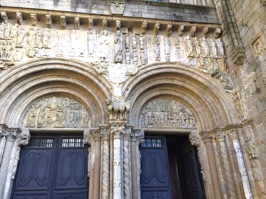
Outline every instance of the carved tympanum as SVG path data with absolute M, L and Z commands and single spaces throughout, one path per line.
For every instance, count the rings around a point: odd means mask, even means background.
M 84 106 L 79 102 L 73 99 L 66 97 L 60 97 L 52 96 L 50 97 L 45 97 L 37 100 L 32 103 L 27 112 L 25 116 L 24 122 L 24 126 L 31 128 L 81 128 L 90 127 L 91 120 L 90 119 L 90 115 Z
M 175 128 L 196 128 L 197 122 L 197 120 L 193 112 L 187 107 L 183 104 L 176 100 L 172 98 L 161 98 L 153 100 L 145 105 L 139 117 L 139 123 L 140 127 L 147 128 L 156 128 L 160 127 Z

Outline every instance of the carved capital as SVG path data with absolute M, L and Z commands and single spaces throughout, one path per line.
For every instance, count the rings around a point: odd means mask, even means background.
M 228 134 L 232 141 L 233 140 L 238 140 L 238 137 L 236 129 L 232 129 L 228 131 Z
M 99 125 L 100 130 L 103 138 L 103 140 L 107 140 L 107 142 L 110 138 L 110 136 L 108 130 L 108 125 L 107 125 L 101 124 L 103 125 Z
M 208 135 L 204 135 L 203 134 L 202 139 L 205 144 L 213 142 L 212 141 L 212 137 Z
M 100 129 L 96 128 L 91 128 L 93 129 L 90 129 L 91 134 L 90 134 L 93 139 L 95 142 L 99 142 L 101 138 L 102 134 L 101 135 Z
M 125 1 L 123 0 L 112 0 L 110 4 L 110 7 L 112 14 L 118 15 L 122 15 L 124 11 L 125 7 Z
M 127 140 L 128 139 L 130 138 L 133 127 L 134 126 L 128 125 L 127 125 L 125 129 L 124 136 Z
M 18 146 L 24 146 L 28 145 L 30 137 L 30 133 L 29 129 L 22 129 L 22 130 L 18 135 Z
M 118 97 L 114 96 L 111 100 L 108 100 L 106 101 L 109 114 L 109 119 L 112 121 L 124 121 L 126 120 L 126 116 L 130 109 L 130 102 L 125 102 L 123 98 L 124 97 Z
M 11 128 L 13 129 L 6 129 L 6 131 L 5 135 L 7 140 L 11 141 L 15 141 L 17 138 L 18 134 L 20 131 L 20 130 L 16 128 Z
M 85 129 L 83 135 L 83 140 L 84 144 L 92 145 L 91 144 L 90 133 L 90 129 Z
M 117 125 L 112 125 L 110 130 L 112 135 L 113 135 L 113 139 L 121 139 L 122 135 L 123 133 L 124 135 L 125 129 L 124 125 L 115 124 Z
M 201 144 L 201 138 L 198 131 L 191 131 L 190 135 L 189 133 L 189 138 L 191 145 L 193 145 L 197 147 L 199 147 Z
M 136 129 L 132 129 L 130 136 L 132 142 L 138 142 L 136 141 L 141 142 L 142 139 L 144 139 L 144 135 L 143 131 L 140 131 L 142 130 L 138 128 Z
M 225 142 L 225 133 L 223 132 L 218 132 L 217 134 L 216 132 L 215 138 L 216 138 L 218 142 Z

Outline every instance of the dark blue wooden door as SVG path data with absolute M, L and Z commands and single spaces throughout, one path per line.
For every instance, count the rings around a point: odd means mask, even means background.
M 146 138 L 142 144 L 140 149 L 141 155 L 141 171 L 142 171 L 140 179 L 141 187 L 141 197 L 144 199 L 171 199 L 171 188 L 169 176 L 169 170 L 167 152 L 166 143 L 166 139 L 163 137 L 158 137 L 154 138 Z
M 28 146 L 22 149 L 17 173 L 13 188 L 12 198 L 17 199 L 84 199 L 88 197 L 87 172 L 87 163 L 88 151 L 86 147 L 84 147 L 82 137 L 74 136 L 51 136 L 47 137 L 39 136 L 33 136 Z

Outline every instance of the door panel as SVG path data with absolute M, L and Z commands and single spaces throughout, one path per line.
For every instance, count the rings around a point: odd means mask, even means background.
M 52 199 L 67 198 L 83 199 L 87 198 L 87 164 L 88 150 L 83 145 L 82 137 L 72 136 L 67 136 L 61 137 L 58 135 L 49 137 L 37 136 L 33 136 L 28 146 L 27 146 L 22 149 L 18 170 L 14 184 L 12 198 L 19 199 L 37 199 Z
M 146 138 L 141 146 L 140 150 L 141 154 L 141 169 L 142 171 L 140 179 L 141 179 L 141 194 L 143 199 L 155 198 L 158 199 L 171 199 L 171 193 L 170 189 L 171 189 L 169 177 L 168 161 L 167 154 L 166 141 L 164 137 L 159 137 L 161 138 L 155 137 L 157 138 Z
M 204 191 L 203 184 L 201 181 L 202 178 L 200 174 L 199 165 L 197 157 L 197 153 L 196 149 L 192 146 L 188 140 L 184 142 L 183 146 L 184 162 L 186 169 L 186 175 L 188 191 L 189 195 L 189 199 L 204 199 L 205 197 Z

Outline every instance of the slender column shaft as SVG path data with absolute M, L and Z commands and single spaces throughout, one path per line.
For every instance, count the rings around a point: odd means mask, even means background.
M 132 178 L 132 199 L 138 199 L 138 194 L 137 177 L 137 166 L 136 162 L 137 158 L 136 151 L 136 139 L 133 137 L 131 140 L 131 158 L 132 162 L 131 162 Z
M 109 163 L 110 157 L 110 153 L 109 138 L 109 134 L 106 128 L 102 128 L 103 141 L 102 154 L 102 194 L 101 198 L 104 199 L 109 199 L 109 187 L 110 181 L 109 183 L 110 167 L 110 161 Z
M 222 198 L 226 199 L 230 197 L 226 194 L 228 194 L 228 190 L 224 174 L 223 173 L 221 159 L 220 155 L 218 151 L 219 151 L 219 147 L 217 146 L 216 139 L 213 139 L 212 146 L 213 144 L 213 149 L 215 157 L 216 166 L 218 175 L 218 179 L 220 184 L 221 190 Z
M 227 151 L 227 148 L 225 142 L 225 134 L 223 133 L 222 132 L 219 136 L 219 140 L 218 138 L 221 153 L 222 161 L 225 173 L 225 174 L 227 185 L 228 190 L 230 198 L 237 198 L 236 192 L 233 181 L 232 176 L 231 165 L 230 167 L 229 159 Z
M 212 177 L 213 191 L 215 195 L 215 199 L 220 199 L 222 198 L 221 193 L 220 187 L 218 182 L 218 176 L 216 170 L 215 162 L 212 147 L 211 142 L 211 138 L 206 137 L 205 139 L 204 137 L 204 142 L 206 147 L 207 157 L 208 155 L 208 160 L 210 168 L 210 172 Z
M 123 146 L 123 176 L 124 194 L 124 199 L 130 199 L 131 197 L 131 179 L 130 172 L 131 174 L 130 161 L 130 141 L 129 143 L 131 129 L 129 129 L 127 128 L 124 135 Z
M 247 173 L 247 172 L 244 160 L 243 155 L 240 144 L 239 140 L 237 139 L 237 135 L 235 131 L 233 131 L 230 133 L 230 137 L 232 141 L 234 151 L 236 155 L 237 165 L 238 163 L 238 169 L 240 173 L 241 177 L 241 179 L 243 186 L 244 193 L 246 198 L 252 199 L 253 197 L 253 196 L 249 180 Z

